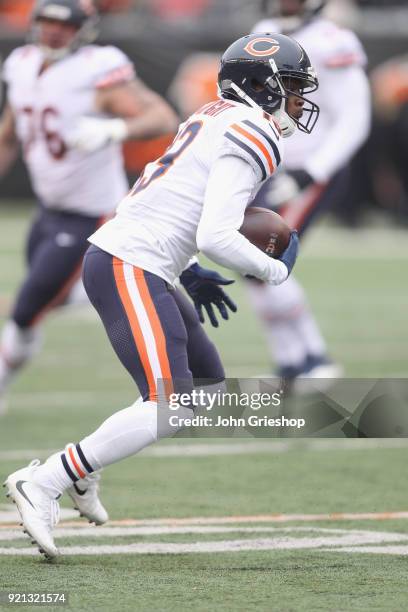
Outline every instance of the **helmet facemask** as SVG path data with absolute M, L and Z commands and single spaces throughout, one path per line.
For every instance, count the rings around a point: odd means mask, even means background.
M 277 119 L 282 131 L 283 136 L 287 137 L 293 134 L 297 126 L 301 132 L 310 134 L 317 122 L 320 112 L 319 106 L 303 94 L 315 92 L 318 87 L 318 82 L 314 68 L 308 68 L 308 76 L 301 72 L 297 73 L 291 72 L 286 74 L 283 70 L 279 71 L 274 60 L 272 58 L 269 62 L 272 69 L 273 75 L 268 78 L 265 83 L 265 88 L 271 95 L 271 104 L 262 105 L 262 108 L 271 114 Z M 289 97 L 293 96 L 303 102 L 302 111 L 302 116 L 298 118 L 288 113 L 288 107 Z
M 275 62 L 272 58 L 269 62 L 273 75 L 268 69 L 269 77 L 265 75 L 265 79 L 251 78 L 244 79 L 241 87 L 231 80 L 228 84 L 224 81 L 221 88 L 224 93 L 228 90 L 228 97 L 244 103 L 252 107 L 259 108 L 276 118 L 284 137 L 289 137 L 298 129 L 303 132 L 309 134 L 313 129 L 318 119 L 320 111 L 318 105 L 302 94 L 314 92 L 318 87 L 318 81 L 313 68 L 308 69 L 309 76 L 302 72 L 294 73 L 295 72 L 286 73 L 278 70 Z M 303 101 L 303 115 L 299 118 L 295 118 L 288 113 L 288 106 L 289 96 L 293 96 Z

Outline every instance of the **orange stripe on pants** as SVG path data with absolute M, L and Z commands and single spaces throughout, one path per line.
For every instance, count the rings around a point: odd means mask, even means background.
M 157 401 L 157 388 L 151 365 L 149 359 L 145 341 L 143 335 L 126 283 L 123 267 L 124 262 L 113 256 L 113 270 L 116 284 L 120 298 L 125 310 L 131 329 L 132 333 L 147 381 L 149 389 L 149 399 L 153 401 Z
M 139 268 L 134 268 L 134 275 L 136 283 L 152 329 L 155 342 L 161 370 L 163 377 L 166 396 L 168 398 L 173 391 L 172 376 L 167 351 L 167 345 L 166 340 L 161 323 L 152 299 L 150 293 L 143 270 Z

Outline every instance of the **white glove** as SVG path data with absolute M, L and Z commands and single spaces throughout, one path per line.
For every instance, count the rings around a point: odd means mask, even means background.
M 267 191 L 264 196 L 265 202 L 269 208 L 273 209 L 278 208 L 283 205 L 292 200 L 300 193 L 300 189 L 295 179 L 287 173 L 283 172 L 278 174 L 269 182 Z
M 71 133 L 67 135 L 66 140 L 70 147 L 79 149 L 84 152 L 92 152 L 102 148 L 112 142 L 122 142 L 128 135 L 128 128 L 125 121 L 119 118 L 115 119 L 104 119 L 89 117 L 82 117 Z
M 293 203 L 299 194 L 316 182 L 310 174 L 304 169 L 298 168 L 279 173 L 268 183 L 268 189 L 264 197 L 266 205 L 273 209 L 289 203 Z

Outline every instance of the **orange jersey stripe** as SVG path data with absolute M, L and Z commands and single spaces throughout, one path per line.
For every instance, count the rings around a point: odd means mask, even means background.
M 275 169 L 273 161 L 271 155 L 267 149 L 260 140 L 240 126 L 235 124 L 231 127 L 234 129 L 257 145 L 262 152 L 266 158 L 269 166 L 270 171 L 271 175 Z
M 173 391 L 172 376 L 167 351 L 166 339 L 155 307 L 151 297 L 144 273 L 143 269 L 134 268 L 134 274 L 136 283 L 150 323 L 151 325 L 154 337 L 161 370 L 163 376 L 166 395 L 167 398 Z
M 86 473 L 82 471 L 76 460 L 75 456 L 71 447 L 69 447 L 68 450 L 70 457 L 80 478 L 84 478 L 86 475 Z
M 127 288 L 123 270 L 123 262 L 114 256 L 113 261 L 113 268 L 116 285 L 119 293 L 120 298 L 124 306 L 131 328 L 133 336 L 142 364 L 147 379 L 149 390 L 149 399 L 153 401 L 157 400 L 157 389 L 145 342 L 140 325 Z

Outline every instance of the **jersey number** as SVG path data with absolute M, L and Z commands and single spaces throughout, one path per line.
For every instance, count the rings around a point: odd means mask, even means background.
M 154 163 L 156 167 L 148 178 L 144 171 L 134 186 L 130 194 L 130 195 L 134 195 L 143 190 L 153 181 L 166 173 L 178 158 L 194 140 L 198 134 L 203 124 L 203 121 L 196 121 L 186 125 L 184 129 L 177 135 L 170 146 L 163 155 Z
M 42 110 L 39 115 L 39 120 L 37 125 L 33 107 L 23 107 L 21 110 L 26 116 L 29 122 L 28 127 L 28 135 L 25 141 L 24 146 L 25 153 L 27 154 L 37 135 L 38 130 L 45 140 L 49 154 L 56 160 L 60 160 L 66 155 L 67 147 L 60 134 L 50 126 L 50 120 L 58 118 L 58 111 L 52 107 L 48 107 Z

